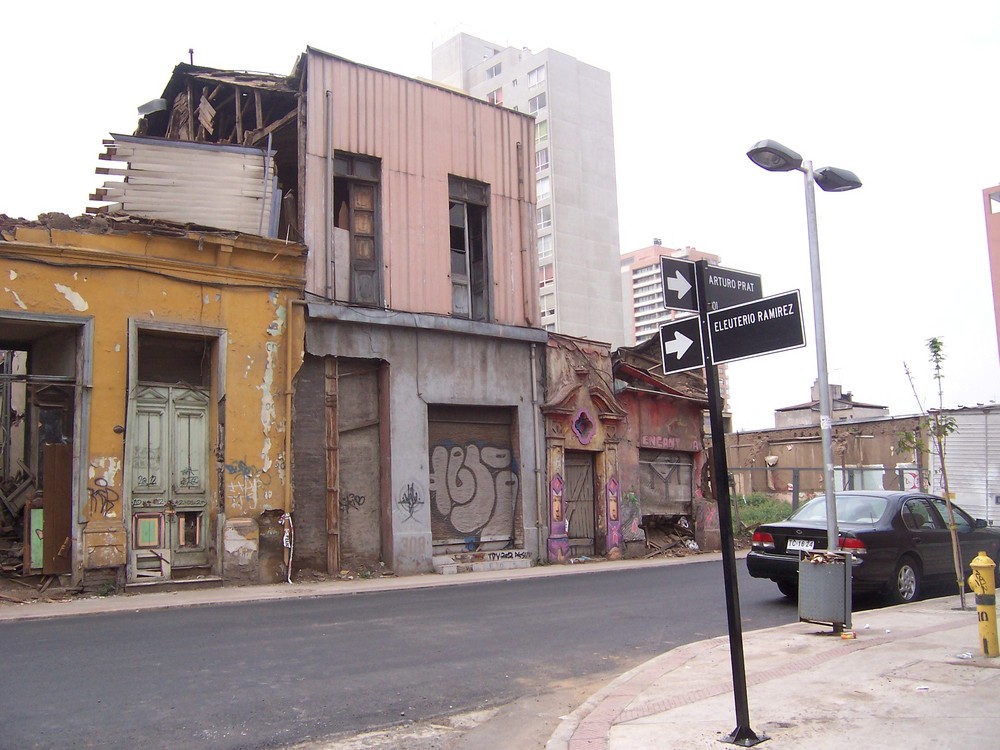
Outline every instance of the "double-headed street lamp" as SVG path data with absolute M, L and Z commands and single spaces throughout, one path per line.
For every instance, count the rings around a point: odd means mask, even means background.
M 804 173 L 809 248 L 818 376 L 820 395 L 820 423 L 823 459 L 823 480 L 825 493 L 828 540 L 827 549 L 832 552 L 839 548 L 839 536 L 833 482 L 833 466 L 831 399 L 828 378 L 823 307 L 814 184 L 818 184 L 825 192 L 842 192 L 860 187 L 862 183 L 852 171 L 831 167 L 824 167 L 814 171 L 811 161 L 805 160 L 797 153 L 772 140 L 764 140 L 755 144 L 746 154 L 753 162 L 765 170 L 776 172 L 799 171 Z

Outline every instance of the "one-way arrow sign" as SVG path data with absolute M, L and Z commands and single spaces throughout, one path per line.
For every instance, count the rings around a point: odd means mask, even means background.
M 691 316 L 662 324 L 659 331 L 664 375 L 704 367 L 704 361 L 701 336 L 700 319 L 696 316 Z
M 661 279 L 664 299 L 663 304 L 666 309 L 696 312 L 698 308 L 697 290 L 695 286 L 695 262 L 688 260 L 661 256 L 660 260 L 661 270 Z

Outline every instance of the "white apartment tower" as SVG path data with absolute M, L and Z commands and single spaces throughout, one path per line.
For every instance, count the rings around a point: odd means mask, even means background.
M 626 342 L 622 313 L 616 181 L 610 74 L 550 48 L 534 54 L 526 48 L 505 47 L 462 33 L 432 49 L 432 79 L 492 103 L 535 115 L 536 212 L 539 292 L 542 325 L 549 330 L 619 346 Z

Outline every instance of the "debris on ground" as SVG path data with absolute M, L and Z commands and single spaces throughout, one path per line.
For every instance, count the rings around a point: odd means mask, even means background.
M 652 550 L 645 555 L 646 559 L 656 556 L 678 557 L 685 556 L 699 552 L 700 548 L 694 540 L 694 532 L 690 517 L 685 515 L 644 515 L 639 525 L 644 531 L 647 549 Z

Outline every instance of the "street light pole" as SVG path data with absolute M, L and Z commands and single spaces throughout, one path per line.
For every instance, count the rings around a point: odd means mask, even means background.
M 815 197 L 815 178 L 811 161 L 804 160 L 801 169 L 804 174 L 806 209 L 815 336 L 820 408 L 820 426 L 823 462 L 823 480 L 826 505 L 827 532 L 828 536 L 827 549 L 832 552 L 838 549 L 839 535 L 833 481 L 832 408 L 828 374 L 825 329 Z
M 757 143 L 746 154 L 755 164 L 768 171 L 800 171 L 804 173 L 807 223 L 810 261 L 820 407 L 820 425 L 823 459 L 823 478 L 827 523 L 827 550 L 835 553 L 839 547 L 839 535 L 833 482 L 832 409 L 828 375 L 825 330 L 815 198 L 815 184 L 827 192 L 841 192 L 858 188 L 862 184 L 855 174 L 847 170 L 827 166 L 814 172 L 811 160 L 805 160 L 797 153 L 775 141 L 765 140 Z

